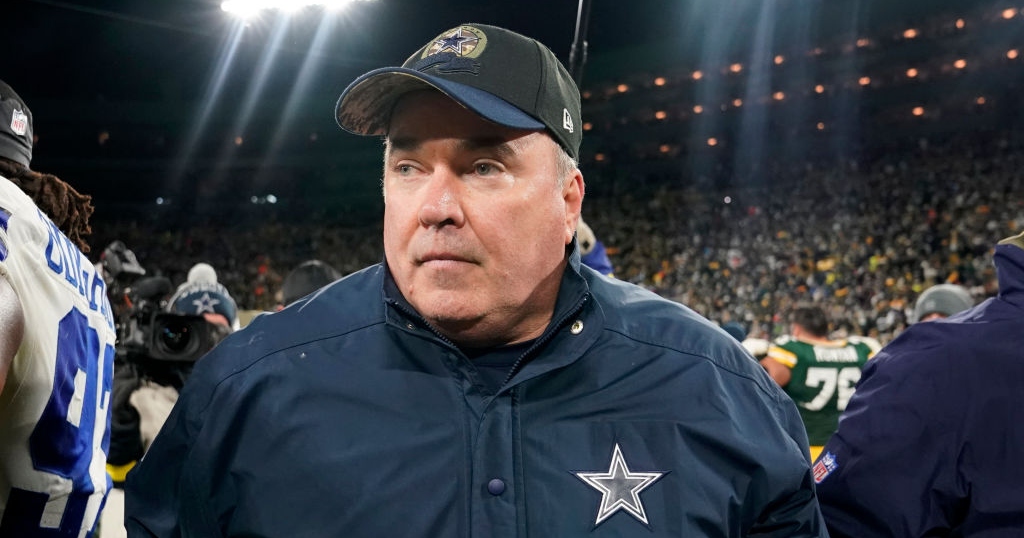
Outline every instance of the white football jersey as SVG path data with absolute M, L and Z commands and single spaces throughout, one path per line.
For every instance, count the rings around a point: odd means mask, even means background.
M 109 444 L 110 402 L 116 334 L 105 284 L 93 265 L 17 185 L 0 176 L 0 278 L 7 278 L 20 299 L 25 319 L 25 333 L 0 396 L 0 537 L 89 536 L 111 484 L 104 468 Z

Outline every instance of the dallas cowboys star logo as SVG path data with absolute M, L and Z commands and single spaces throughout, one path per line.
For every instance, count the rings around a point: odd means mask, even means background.
M 203 293 L 203 295 L 197 299 L 193 300 L 192 302 L 196 307 L 196 315 L 206 312 L 215 313 L 214 306 L 220 304 L 220 300 L 212 298 L 209 293 Z
M 446 50 L 452 50 L 456 54 L 461 56 L 463 53 L 463 45 L 475 44 L 480 38 L 469 36 L 464 36 L 461 27 L 453 33 L 435 41 L 435 44 L 438 48 L 436 52 L 442 52 Z
M 578 472 L 574 474 L 583 481 L 603 494 L 595 522 L 595 527 L 620 510 L 624 510 L 645 525 L 649 524 L 644 507 L 639 496 L 642 491 L 664 476 L 668 472 L 631 472 L 622 454 L 620 447 L 616 442 L 608 472 Z

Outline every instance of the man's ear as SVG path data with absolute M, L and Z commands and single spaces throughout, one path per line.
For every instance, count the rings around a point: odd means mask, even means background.
M 574 168 L 565 182 L 565 186 L 563 190 L 563 196 L 566 206 L 565 235 L 565 244 L 570 244 L 576 231 L 577 225 L 581 215 L 582 203 L 585 193 L 585 183 L 581 172 L 578 168 Z

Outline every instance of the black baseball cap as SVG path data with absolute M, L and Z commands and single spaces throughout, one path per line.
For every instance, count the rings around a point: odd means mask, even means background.
M 360 76 L 343 91 L 336 106 L 336 120 L 344 130 L 361 135 L 385 135 L 389 126 L 390 116 L 397 99 L 408 92 L 428 88 L 436 89 L 489 121 L 512 128 L 546 130 L 574 159 L 578 157 L 582 135 L 580 94 L 568 71 L 548 48 L 537 41 L 506 29 L 482 24 L 466 23 L 445 31 L 418 50 L 399 67 L 380 68 Z
M 4 82 L 0 80 L 0 156 L 29 168 L 32 155 L 33 143 L 33 126 L 32 115 L 26 104 L 12 88 Z

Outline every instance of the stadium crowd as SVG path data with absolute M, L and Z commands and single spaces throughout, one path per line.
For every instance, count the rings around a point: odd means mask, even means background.
M 590 200 L 588 220 L 613 250 L 617 277 L 640 283 L 717 321 L 740 320 L 752 336 L 775 337 L 785 329 L 778 316 L 800 301 L 823 304 L 840 331 L 879 338 L 884 344 L 903 329 L 917 294 L 935 283 L 952 282 L 967 286 L 977 301 L 996 292 L 990 247 L 998 238 L 1015 232 L 1024 224 L 1020 192 L 1022 153 L 1008 138 L 995 137 L 969 142 L 960 137 L 934 148 L 922 142 L 916 151 L 882 156 L 869 162 L 848 162 L 828 167 L 806 165 L 775 168 L 759 186 L 701 193 L 662 188 L 644 199 L 625 197 Z
M 1020 196 L 1024 151 L 1011 134 L 955 137 L 940 143 L 917 142 L 915 149 L 831 164 L 778 164 L 765 174 L 734 179 L 730 188 L 710 188 L 679 177 L 647 182 L 626 194 L 588 196 L 583 215 L 609 249 L 617 277 L 636 283 L 688 306 L 717 322 L 739 321 L 752 337 L 772 338 L 786 331 L 780 316 L 799 301 L 823 305 L 839 333 L 874 336 L 884 343 L 904 329 L 917 294 L 933 284 L 950 281 L 968 287 L 976 300 L 995 294 L 995 276 L 991 262 L 991 244 L 1024 227 L 1024 202 Z M 161 229 L 138 222 L 102 222 L 95 225 L 93 252 L 101 252 L 105 244 L 118 238 L 132 248 L 145 268 L 179 283 L 193 263 L 211 262 L 241 309 L 264 311 L 276 308 L 283 277 L 307 259 L 322 259 L 345 275 L 381 259 L 379 222 L 343 227 L 324 217 L 309 221 L 281 218 L 229 225 L 209 222 L 178 230 Z M 605 180 L 599 173 L 590 182 Z

